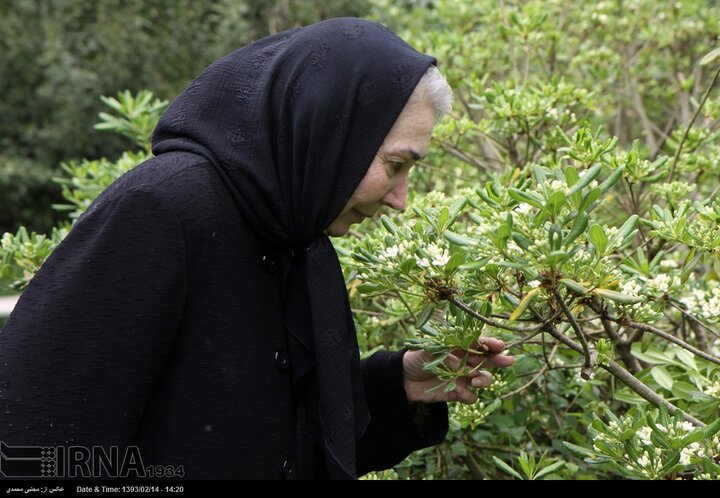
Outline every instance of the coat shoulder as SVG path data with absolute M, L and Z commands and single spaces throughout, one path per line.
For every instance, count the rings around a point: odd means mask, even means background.
M 209 220 L 215 216 L 233 209 L 232 199 L 211 164 L 204 158 L 193 154 L 181 153 L 167 153 L 152 158 L 140 164 L 120 177 L 104 191 L 98 197 L 88 209 L 88 213 L 105 204 L 114 204 L 129 192 L 142 192 L 154 197 L 166 208 L 175 214 L 183 225 L 189 222 L 193 224 L 202 223 L 203 219 Z

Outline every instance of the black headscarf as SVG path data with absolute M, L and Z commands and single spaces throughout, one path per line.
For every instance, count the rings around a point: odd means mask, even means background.
M 324 231 L 340 213 L 369 168 L 374 157 L 422 75 L 436 60 L 420 53 L 382 25 L 357 18 L 337 18 L 263 38 L 216 61 L 194 80 L 163 114 L 153 136 L 153 154 L 175 151 L 186 151 L 202 155 L 215 167 L 244 217 L 264 243 L 272 248 L 292 250 L 296 256 L 289 272 L 284 305 L 284 321 L 294 340 L 291 350 L 294 383 L 314 365 L 316 378 L 316 415 L 319 419 L 331 477 L 356 477 L 355 440 L 363 435 L 369 419 L 360 379 L 358 347 L 348 298 L 338 258 Z M 310 324 L 304 321 L 309 308 Z

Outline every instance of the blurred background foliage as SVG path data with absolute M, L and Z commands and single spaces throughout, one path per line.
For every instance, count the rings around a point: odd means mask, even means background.
M 5 0 L 0 3 L 0 232 L 13 231 L 22 225 L 34 230 L 46 232 L 63 217 L 49 209 L 52 202 L 61 200 L 60 189 L 49 180 L 59 173 L 60 162 L 87 158 L 114 157 L 132 145 L 132 141 L 115 134 L 96 133 L 92 128 L 104 106 L 98 97 L 128 90 L 151 89 L 158 98 L 172 99 L 204 68 L 219 57 L 253 40 L 269 34 L 330 17 L 366 15 L 369 5 L 365 0 L 329 0 L 306 2 L 266 0 L 219 0 L 198 2 L 189 0 Z

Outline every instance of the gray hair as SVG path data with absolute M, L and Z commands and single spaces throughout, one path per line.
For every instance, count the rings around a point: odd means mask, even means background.
M 453 94 L 450 86 L 445 78 L 436 66 L 431 65 L 418 82 L 414 96 L 419 89 L 425 90 L 421 93 L 432 103 L 436 110 L 436 121 L 439 121 L 444 115 L 449 113 L 452 109 Z

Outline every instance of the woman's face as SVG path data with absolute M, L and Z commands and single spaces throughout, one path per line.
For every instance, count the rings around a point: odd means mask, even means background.
M 408 189 L 408 178 L 410 169 L 415 162 L 425 157 L 436 117 L 435 108 L 429 100 L 423 96 L 413 94 L 394 124 L 377 153 L 366 174 L 354 192 L 341 213 L 327 228 L 326 233 L 331 236 L 341 236 L 347 233 L 351 225 L 373 216 L 382 204 L 397 210 L 404 210 Z

